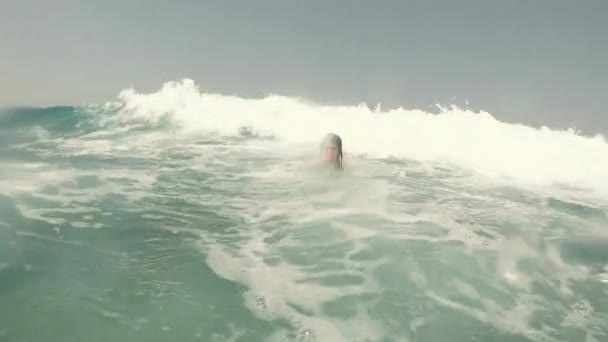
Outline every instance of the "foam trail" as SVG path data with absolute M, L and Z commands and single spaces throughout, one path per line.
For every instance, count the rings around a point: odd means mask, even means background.
M 322 135 L 331 130 L 342 135 L 347 152 L 375 157 L 389 156 L 427 161 L 443 161 L 456 164 L 490 176 L 506 177 L 539 185 L 566 184 L 598 191 L 608 195 L 608 182 L 605 177 L 608 172 L 608 145 L 602 136 L 588 137 L 579 135 L 573 130 L 556 131 L 545 127 L 539 129 L 519 124 L 509 124 L 498 121 L 491 114 L 482 111 L 478 113 L 453 107 L 441 109 L 441 113 L 435 114 L 419 110 L 394 109 L 386 111 L 371 110 L 366 106 L 335 106 L 312 104 L 293 98 L 272 95 L 259 99 L 250 99 L 201 92 L 192 80 L 168 82 L 157 93 L 143 94 L 129 88 L 119 94 L 120 109 L 116 115 L 109 116 L 105 123 L 125 123 L 142 122 L 153 125 L 167 123 L 187 133 L 214 132 L 225 135 L 237 135 L 244 127 L 260 135 L 273 136 L 287 143 L 301 144 L 316 143 Z

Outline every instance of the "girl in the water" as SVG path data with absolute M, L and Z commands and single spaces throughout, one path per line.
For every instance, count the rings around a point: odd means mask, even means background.
M 321 157 L 326 164 L 329 165 L 338 170 L 343 170 L 343 162 L 342 139 L 338 135 L 333 133 L 328 133 L 324 138 L 321 143 L 320 148 Z

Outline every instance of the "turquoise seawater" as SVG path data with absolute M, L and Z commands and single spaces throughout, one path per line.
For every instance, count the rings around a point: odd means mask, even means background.
M 452 164 L 404 158 L 377 158 L 347 155 L 345 174 L 322 173 L 309 165 L 316 157 L 317 145 L 310 145 L 309 154 L 278 139 L 244 129 L 234 135 L 201 131 L 184 133 L 162 120 L 125 125 L 103 119 L 113 113 L 68 107 L 40 109 L 0 109 L 0 342 L 130 341 L 506 341 L 608 341 L 608 211 L 603 204 L 542 192 L 512 183 L 497 183 Z

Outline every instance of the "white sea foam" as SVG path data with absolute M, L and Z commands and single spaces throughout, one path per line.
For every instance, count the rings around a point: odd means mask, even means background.
M 272 95 L 257 99 L 252 99 L 201 92 L 193 81 L 188 79 L 177 82 L 168 82 L 158 92 L 145 94 L 129 89 L 120 93 L 118 100 L 121 108 L 113 115 L 104 117 L 103 122 L 125 125 L 140 122 L 153 125 L 164 123 L 184 134 L 212 132 L 222 135 L 238 135 L 245 129 L 254 134 L 274 137 L 283 142 L 276 145 L 317 144 L 323 134 L 332 131 L 342 135 L 347 152 L 374 157 L 391 156 L 418 160 L 447 162 L 493 177 L 507 178 L 535 185 L 565 184 L 608 195 L 608 182 L 605 176 L 608 172 L 608 145 L 602 136 L 590 137 L 582 136 L 573 130 L 553 130 L 545 127 L 538 129 L 524 125 L 503 123 L 486 112 L 474 112 L 454 107 L 442 108 L 439 114 L 400 108 L 383 111 L 369 109 L 366 105 L 352 106 L 320 105 L 294 98 Z

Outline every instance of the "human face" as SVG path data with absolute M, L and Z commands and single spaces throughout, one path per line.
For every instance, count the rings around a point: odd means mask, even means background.
M 328 145 L 324 147 L 323 147 L 321 151 L 323 160 L 326 161 L 336 161 L 338 156 L 338 151 L 337 146 L 333 145 Z

